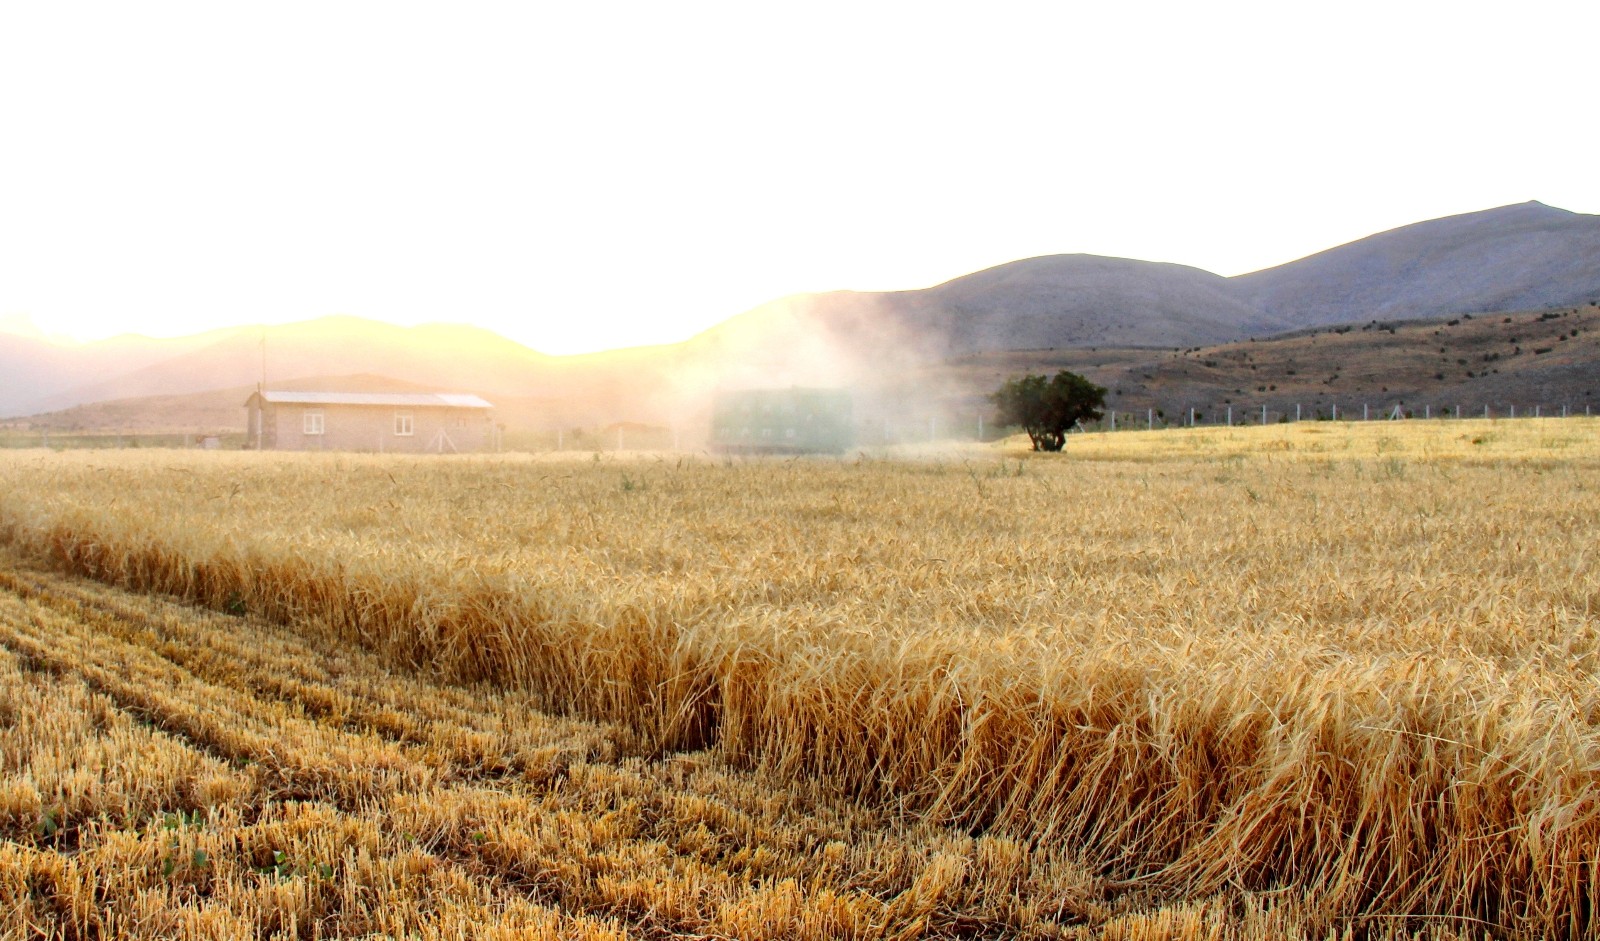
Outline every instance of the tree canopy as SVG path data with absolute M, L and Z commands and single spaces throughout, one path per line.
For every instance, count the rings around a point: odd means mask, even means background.
M 1053 377 L 1029 374 L 1007 380 L 990 398 L 997 410 L 996 421 L 1002 425 L 1021 426 L 1029 436 L 1035 451 L 1061 451 L 1064 445 L 1066 433 L 1080 421 L 1097 421 L 1103 417 L 1104 397 L 1107 390 L 1070 371 L 1062 370 Z

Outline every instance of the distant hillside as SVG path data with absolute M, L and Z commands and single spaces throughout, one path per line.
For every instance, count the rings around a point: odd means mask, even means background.
M 406 381 L 428 385 L 498 391 L 529 385 L 549 359 L 491 332 L 468 326 L 434 325 L 406 328 L 353 317 L 329 317 L 306 322 L 263 328 L 237 328 L 206 335 L 206 344 L 187 343 L 167 357 L 98 381 L 84 382 L 34 400 L 37 410 L 57 410 L 81 403 L 254 385 L 262 374 L 264 354 L 268 381 L 275 385 L 304 377 L 362 373 L 404 377 Z
M 835 292 L 792 297 L 746 312 L 688 342 L 691 349 L 712 348 L 747 358 L 778 357 L 772 367 L 809 376 L 859 372 L 852 364 L 939 358 L 1009 350 L 1121 346 L 1186 347 L 1268 335 L 1299 327 L 1373 319 L 1405 319 L 1465 312 L 1515 311 L 1581 304 L 1600 297 L 1600 216 L 1577 214 L 1534 202 L 1430 221 L 1379 234 L 1279 267 L 1230 279 L 1182 265 L 1088 255 L 1045 256 L 1005 264 L 922 290 L 895 292 Z M 820 358 L 833 365 L 828 370 L 809 365 Z
M 0 416 L 21 414 L 40 406 L 44 396 L 62 390 L 70 381 L 71 370 L 70 361 L 76 357 L 72 351 L 38 338 L 0 333 L 0 375 L 5 378 L 0 384 Z
M 987 397 L 1004 379 L 1024 372 L 1078 371 L 1111 390 L 1107 404 L 1128 419 L 1152 409 L 1177 423 L 1194 407 L 1204 421 L 1221 420 L 1231 406 L 1238 421 L 1257 421 L 1264 405 L 1274 421 L 1301 406 L 1305 418 L 1330 414 L 1335 405 L 1343 415 L 1358 415 L 1365 404 L 1378 416 L 1396 408 L 1479 414 L 1485 405 L 1502 417 L 1514 406 L 1525 415 L 1538 406 L 1549 416 L 1566 407 L 1600 415 L 1600 306 L 1311 328 L 1265 338 L 1175 350 L 1144 347 L 1082 347 L 986 352 L 917 364 L 901 363 L 855 385 L 862 444 L 921 439 L 932 432 L 968 437 L 991 411 Z M 495 414 L 513 447 L 551 447 L 556 429 L 567 431 L 567 447 L 609 446 L 611 439 L 594 433 L 623 419 L 673 430 L 661 440 L 699 448 L 708 425 L 705 388 L 696 395 L 669 370 L 641 370 L 642 363 L 661 362 L 662 350 L 642 350 L 614 362 L 596 358 L 572 366 L 571 386 L 558 396 L 494 396 Z M 209 433 L 242 431 L 247 386 L 227 390 L 89 404 L 0 426 L 0 431 L 136 433 Z M 333 391 L 428 391 L 380 376 L 306 378 L 283 387 Z
M 1263 315 L 1235 296 L 1227 278 L 1186 266 L 1081 254 L 1038 257 L 997 266 L 923 290 L 885 293 L 839 292 L 791 297 L 742 314 L 687 342 L 691 351 L 712 350 L 744 359 L 774 357 L 782 359 L 760 371 L 799 372 L 802 382 L 824 382 L 828 375 L 881 369 L 886 362 L 923 361 L 986 351 L 1100 345 L 1180 346 L 1223 341 L 1285 329 L 1284 322 Z M 809 365 L 817 359 L 828 366 Z
M 1574 213 L 1535 201 L 1423 222 L 1384 232 L 1270 269 L 1233 278 L 1239 297 L 1267 314 L 1297 327 L 1370 319 L 1401 319 L 1461 313 L 1526 310 L 1584 304 L 1600 299 L 1600 216 Z
M 0 332 L 0 417 L 59 412 L 90 403 L 248 388 L 261 378 L 264 335 L 267 383 L 277 386 L 309 377 L 367 374 L 498 399 L 517 422 L 553 428 L 632 421 L 663 425 L 698 421 L 716 388 L 778 385 L 843 385 L 861 389 L 884 415 L 914 411 L 973 394 L 967 385 L 914 390 L 906 377 L 959 375 L 942 364 L 1016 352 L 1103 351 L 1090 359 L 1104 366 L 1104 351 L 1115 348 L 1142 362 L 1169 351 L 1246 341 L 1313 325 L 1391 321 L 1452 314 L 1571 308 L 1600 297 L 1600 218 L 1529 203 L 1425 222 L 1386 232 L 1268 270 L 1229 279 L 1181 265 L 1087 255 L 1055 255 L 1012 262 L 916 291 L 834 292 L 786 297 L 741 314 L 682 343 L 571 357 L 549 357 L 486 330 L 449 324 L 406 328 L 350 317 L 332 317 L 281 326 L 229 328 L 172 340 L 125 337 L 76 347 Z M 1585 382 L 1585 361 L 1572 361 L 1552 387 Z M 1348 355 L 1380 357 L 1376 349 L 1361 347 Z M 1215 384 L 1194 376 L 1196 395 Z M 1473 374 L 1471 382 L 1504 382 Z
M 1074 346 L 1166 346 L 1211 343 L 1282 330 L 1283 322 L 1262 314 L 1235 295 L 1229 280 L 1201 269 L 1171 264 L 1079 254 L 1040 257 L 998 266 L 924 290 L 890 296 L 910 328 L 941 336 L 946 355 L 961 355 L 980 351 Z
M 1193 407 L 1206 416 L 1220 417 L 1230 405 L 1238 416 L 1257 416 L 1264 404 L 1272 416 L 1292 413 L 1297 403 L 1306 415 L 1359 412 L 1363 405 L 1386 411 L 1398 406 L 1436 412 L 1460 406 L 1467 415 L 1488 406 L 1501 417 L 1514 405 L 1525 414 L 1537 406 L 1549 415 L 1563 407 L 1600 414 L 1600 307 L 1586 305 L 1577 308 L 1403 321 L 1382 321 L 1298 330 L 1272 338 L 1163 351 L 1135 348 L 1071 349 L 985 353 L 952 360 L 917 380 L 952 391 L 946 400 L 948 410 L 970 412 L 983 408 L 985 395 L 1012 374 L 1070 369 L 1110 389 L 1108 405 L 1125 413 L 1159 409 L 1175 419 Z
M 88 397 L 70 395 L 72 387 L 100 383 L 181 355 L 210 343 L 232 331 L 222 330 L 174 339 L 157 339 L 128 335 L 86 344 L 64 345 L 36 337 L 0 332 L 0 417 L 46 410 L 59 395 L 74 403 L 94 400 L 92 392 Z
M 254 385 L 187 393 L 124 398 L 78 405 L 57 411 L 30 416 L 25 422 L 29 430 L 69 433 L 86 432 L 211 434 L 243 431 L 245 424 L 244 402 L 254 390 Z M 328 377 L 308 377 L 274 384 L 277 389 L 299 391 L 362 392 L 428 392 L 445 390 L 374 375 L 352 375 Z

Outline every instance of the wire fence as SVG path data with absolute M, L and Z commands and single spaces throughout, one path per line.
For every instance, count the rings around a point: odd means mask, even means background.
M 1375 405 L 1367 402 L 1357 404 L 1319 403 L 1310 406 L 1303 403 L 1249 405 L 1191 406 L 1173 413 L 1161 408 L 1138 410 L 1107 410 L 1105 418 L 1086 429 L 1095 431 L 1149 430 L 1182 427 L 1253 425 L 1307 421 L 1345 421 L 1528 418 L 1592 417 L 1593 406 L 1564 403 L 1559 405 L 1506 403 L 1498 405 L 1423 404 L 1385 403 Z
M 1229 404 L 1175 408 L 1107 409 L 1101 421 L 1078 425 L 1078 432 L 1121 432 L 1203 427 L 1267 425 L 1312 421 L 1330 422 L 1591 417 L 1600 411 L 1590 404 L 1513 403 L 1465 405 L 1427 403 L 1420 405 L 1389 403 L 1280 403 L 1256 405 Z M 916 417 L 874 416 L 859 423 L 858 445 L 912 444 L 936 441 L 993 441 L 1018 432 L 1014 427 L 997 426 L 985 412 Z

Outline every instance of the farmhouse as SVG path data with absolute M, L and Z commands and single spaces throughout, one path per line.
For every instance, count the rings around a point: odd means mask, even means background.
M 795 387 L 718 392 L 713 402 L 712 445 L 719 450 L 736 453 L 828 453 L 841 454 L 854 444 L 851 394 L 845 390 Z
M 490 403 L 474 395 L 423 393 L 346 393 L 259 390 L 246 400 L 248 448 L 267 450 L 326 450 L 453 453 L 488 450 L 494 441 Z

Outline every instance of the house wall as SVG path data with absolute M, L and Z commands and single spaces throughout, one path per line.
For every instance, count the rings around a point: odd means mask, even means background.
M 259 449 L 263 446 L 258 433 L 259 423 L 261 419 L 261 407 L 253 396 L 246 404 L 247 415 L 246 422 L 246 448 Z
M 281 450 L 327 450 L 414 453 L 442 451 L 446 453 L 487 450 L 491 441 L 491 422 L 487 410 L 443 407 L 405 407 L 337 404 L 319 405 L 269 403 L 266 408 L 263 447 Z M 323 430 L 321 434 L 305 434 L 305 415 L 309 412 L 321 412 Z M 396 415 L 411 415 L 411 435 L 397 434 Z
M 276 407 L 268 404 L 264 407 L 253 397 L 247 404 L 247 418 L 246 435 L 247 447 L 254 449 L 275 449 Z

